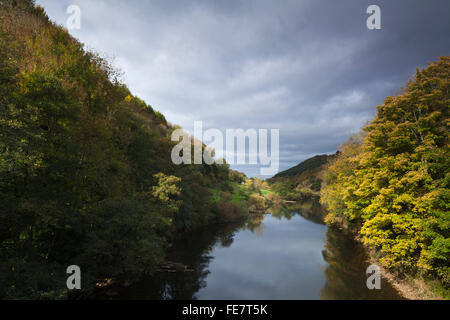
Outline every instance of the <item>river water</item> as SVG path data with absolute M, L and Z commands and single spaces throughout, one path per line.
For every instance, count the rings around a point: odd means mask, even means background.
M 366 285 L 366 269 L 368 265 L 365 252 L 361 246 L 342 230 L 327 227 L 321 220 L 322 208 L 316 203 L 308 203 L 301 206 L 272 209 L 270 214 L 257 215 L 246 221 L 221 225 L 208 226 L 185 234 L 175 240 L 168 252 L 168 260 L 187 265 L 189 271 L 160 272 L 133 285 L 119 290 L 113 299 L 400 299 L 399 295 L 388 282 L 382 278 L 380 290 L 369 290 Z

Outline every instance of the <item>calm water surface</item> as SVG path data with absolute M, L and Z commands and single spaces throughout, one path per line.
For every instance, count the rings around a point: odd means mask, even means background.
M 129 287 L 120 289 L 114 298 L 121 299 L 399 299 L 397 292 L 382 278 L 382 290 L 369 290 L 366 286 L 366 255 L 361 246 L 341 230 L 330 228 L 323 224 L 320 219 L 321 209 L 319 205 L 310 203 L 301 207 L 273 209 L 271 214 L 259 215 L 245 222 L 210 226 L 185 234 L 174 242 L 168 253 L 168 260 L 188 265 L 192 271 L 184 272 L 162 272 Z

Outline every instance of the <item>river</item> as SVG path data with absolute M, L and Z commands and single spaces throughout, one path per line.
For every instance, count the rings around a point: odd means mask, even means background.
M 173 242 L 167 256 L 168 260 L 187 265 L 188 271 L 160 272 L 126 288 L 122 288 L 115 293 L 114 299 L 353 299 L 401 299 L 399 295 L 387 281 L 382 278 L 380 290 L 369 290 L 366 285 L 367 257 L 363 247 L 342 230 L 328 227 L 322 222 L 320 205 L 316 203 L 310 203 L 300 206 L 272 209 L 270 214 L 252 216 L 248 221 L 209 226 L 184 234 Z

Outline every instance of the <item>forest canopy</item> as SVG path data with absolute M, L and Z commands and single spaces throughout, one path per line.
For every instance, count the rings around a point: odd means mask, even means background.
M 327 171 L 326 183 L 321 192 L 321 200 L 329 209 L 327 222 L 343 224 L 359 234 L 365 244 L 376 250 L 378 259 L 384 266 L 402 274 L 420 274 L 425 276 L 438 278 L 447 289 L 450 284 L 449 262 L 450 258 L 450 155 L 449 151 L 450 57 L 442 57 L 422 70 L 417 70 L 414 77 L 406 85 L 401 94 L 386 98 L 383 105 L 378 106 L 376 117 L 357 135 L 341 146 L 340 153 L 331 163 Z
M 232 189 L 231 184 L 239 182 L 244 178 L 224 165 L 175 166 L 170 159 L 172 127 L 161 113 L 145 102 L 132 94 L 120 80 L 120 74 L 109 61 L 87 50 L 62 27 L 51 22 L 42 8 L 27 0 L 0 2 L 0 273 L 0 298 L 67 298 L 66 269 L 69 265 L 79 265 L 83 273 L 82 288 L 89 293 L 96 281 L 122 274 L 137 275 L 151 272 L 164 257 L 164 248 L 167 240 L 177 232 L 224 219 L 216 203 L 211 200 L 212 190 L 226 191 Z M 227 219 L 237 218 L 230 214 Z

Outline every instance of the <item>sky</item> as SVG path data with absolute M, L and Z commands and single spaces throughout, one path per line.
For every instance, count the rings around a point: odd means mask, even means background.
M 133 93 L 164 114 L 169 122 L 181 126 L 193 134 L 194 121 L 202 121 L 204 129 L 215 128 L 225 133 L 225 129 L 279 129 L 280 172 L 314 155 L 335 153 L 337 147 L 374 117 L 377 105 L 382 104 L 386 96 L 396 94 L 414 74 L 416 68 L 422 68 L 443 55 L 450 55 L 450 0 L 398 0 L 394 1 L 358 0 L 204 0 L 190 1 L 170 0 L 128 1 L 106 0 L 37 0 L 54 22 L 66 26 L 68 5 L 78 5 L 81 11 L 81 28 L 69 30 L 72 35 L 103 56 L 113 60 L 113 64 L 123 72 L 122 79 Z M 379 5 L 381 13 L 381 29 L 369 30 L 365 22 L 370 15 L 365 12 L 369 5 Z M 259 174 L 260 165 L 231 165 L 251 177 Z

